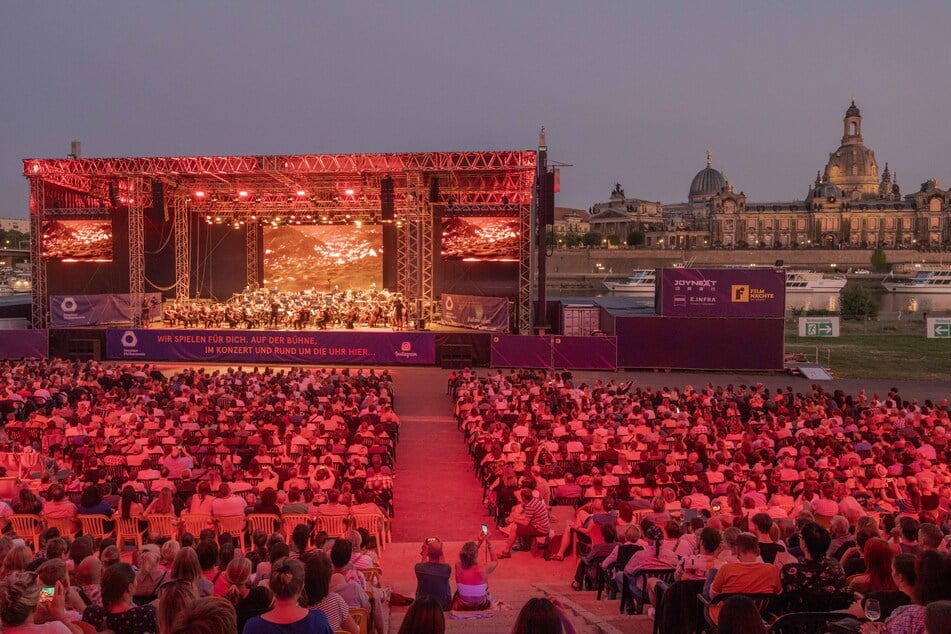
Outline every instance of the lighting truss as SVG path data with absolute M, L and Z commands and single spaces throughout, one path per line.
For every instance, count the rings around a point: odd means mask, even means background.
M 33 327 L 37 329 L 44 329 L 49 327 L 50 320 L 49 303 L 47 295 L 47 287 L 46 264 L 42 256 L 42 244 L 45 198 L 44 199 L 45 183 L 40 177 L 34 177 L 30 179 L 30 200 L 31 215 L 30 220 L 30 248 L 31 254 L 32 288 L 31 318 Z
M 185 200 L 181 198 L 175 198 L 173 204 L 174 213 L 173 220 L 175 259 L 175 299 L 180 300 L 188 299 L 190 295 L 190 251 L 189 212 Z
M 132 319 L 133 326 L 138 327 L 142 325 L 142 305 L 144 296 L 145 272 L 144 247 L 144 210 L 141 196 L 134 196 L 128 208 L 129 266 L 129 289 Z M 135 191 L 141 191 L 145 189 L 144 184 L 145 180 L 140 177 L 134 177 L 129 181 Z

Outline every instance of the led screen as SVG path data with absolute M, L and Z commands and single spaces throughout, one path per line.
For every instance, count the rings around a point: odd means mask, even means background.
M 517 217 L 452 217 L 443 219 L 441 247 L 442 257 L 446 259 L 472 261 L 517 261 L 519 252 L 519 221 Z
M 42 254 L 44 258 L 69 262 L 110 262 L 112 258 L 112 223 L 108 220 L 56 220 L 43 223 Z
M 301 291 L 305 290 L 328 291 L 338 286 L 340 290 L 369 288 L 374 283 L 378 289 L 382 287 L 382 225 L 287 225 L 276 227 L 265 227 L 263 238 L 264 254 L 264 286 L 285 291 Z

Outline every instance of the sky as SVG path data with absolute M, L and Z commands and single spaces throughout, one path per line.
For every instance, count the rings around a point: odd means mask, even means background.
M 607 199 L 617 181 L 631 197 L 672 203 L 685 201 L 692 176 L 705 166 L 705 151 L 713 151 L 713 164 L 751 201 L 800 200 L 841 139 L 843 115 L 853 97 L 863 113 L 863 137 L 882 167 L 887 161 L 906 194 L 930 177 L 951 185 L 948 61 L 951 57 L 951 2 L 844 0 L 834 2 L 534 0 L 274 1 L 3 0 L 0 9 L 0 218 L 28 215 L 28 185 L 22 174 L 22 158 L 65 157 L 71 140 L 81 140 L 83 157 L 126 156 L 333 153 L 530 149 L 537 145 L 539 127 L 546 126 L 550 160 L 563 163 L 557 206 L 584 208 Z

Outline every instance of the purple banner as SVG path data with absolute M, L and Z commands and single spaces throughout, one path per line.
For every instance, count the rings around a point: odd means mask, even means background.
M 161 360 L 328 364 L 435 365 L 435 334 L 425 332 L 405 332 L 401 333 L 361 332 L 263 331 L 245 330 L 120 329 L 106 331 L 107 358 L 117 360 Z
M 504 297 L 493 297 L 447 294 L 443 294 L 441 304 L 441 319 L 443 324 L 454 326 L 464 327 L 493 332 L 507 332 L 509 328 L 509 300 Z
M 732 317 L 783 318 L 785 310 L 785 275 L 782 269 L 715 269 L 671 268 L 662 270 L 660 284 L 661 314 L 667 317 Z
M 779 370 L 783 368 L 784 337 L 784 321 L 780 319 L 742 319 L 638 317 L 621 317 L 616 320 L 616 333 L 618 341 L 618 368 L 637 368 L 703 370 Z
M 48 330 L 0 330 L 0 346 L 3 350 L 3 357 L 7 359 L 42 358 L 48 357 L 49 344 Z
M 97 325 L 127 324 L 132 322 L 134 312 L 139 312 L 145 316 L 145 320 L 150 323 L 161 318 L 162 303 L 160 293 L 144 293 L 142 297 L 142 304 L 137 307 L 131 306 L 131 294 L 106 294 L 50 296 L 51 322 L 53 328 L 62 328 Z
M 583 337 L 553 336 L 553 367 L 558 368 L 582 370 L 588 369 L 599 370 L 615 370 L 617 366 L 617 341 L 615 337 Z
M 491 343 L 491 367 L 544 368 L 550 368 L 552 361 L 551 336 L 493 335 Z

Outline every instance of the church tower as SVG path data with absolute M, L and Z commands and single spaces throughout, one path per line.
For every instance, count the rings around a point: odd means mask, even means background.
M 873 151 L 864 145 L 861 132 L 862 118 L 860 111 L 853 100 L 846 112 L 843 121 L 843 135 L 840 146 L 835 152 L 830 154 L 825 172 L 827 180 L 841 189 L 849 200 L 873 199 L 879 195 L 879 187 L 878 168 Z

